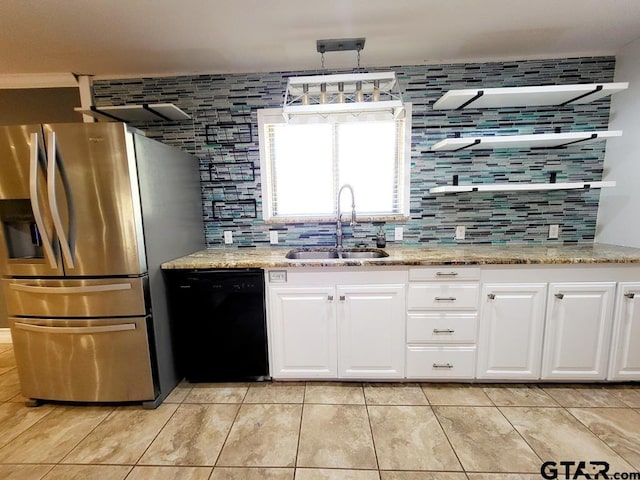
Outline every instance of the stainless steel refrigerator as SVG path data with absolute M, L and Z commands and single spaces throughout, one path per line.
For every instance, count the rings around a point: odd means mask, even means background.
M 161 263 L 203 248 L 202 210 L 197 158 L 153 140 L 121 123 L 75 123 L 0 127 L 0 268 L 22 392 L 34 405 L 43 400 L 90 402 L 142 402 L 145 407 L 155 408 L 179 381 L 175 367 Z

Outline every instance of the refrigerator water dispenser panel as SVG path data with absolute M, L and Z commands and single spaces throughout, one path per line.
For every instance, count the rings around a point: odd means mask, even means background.
M 6 243 L 8 257 L 11 259 L 24 259 L 43 258 L 43 253 L 41 237 L 36 225 L 29 200 L 0 200 L 0 219 Z

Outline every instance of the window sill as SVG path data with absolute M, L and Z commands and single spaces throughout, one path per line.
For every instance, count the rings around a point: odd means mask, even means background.
M 333 217 L 276 217 L 264 220 L 264 223 L 270 225 L 296 224 L 313 223 L 332 223 L 336 222 L 335 216 Z M 380 215 L 372 216 L 362 215 L 364 216 L 357 215 L 357 223 L 363 223 L 384 222 L 403 223 L 409 221 L 409 216 L 399 214 L 395 215 Z M 350 214 L 343 214 L 343 223 L 348 223 L 350 219 Z

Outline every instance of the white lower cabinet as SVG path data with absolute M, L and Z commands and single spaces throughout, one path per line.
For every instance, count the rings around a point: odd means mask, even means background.
M 337 355 L 336 318 L 334 302 L 335 292 L 334 287 L 290 287 L 279 286 L 270 288 L 270 343 L 272 359 L 272 377 L 277 378 L 335 378 L 337 374 Z
M 617 306 L 615 316 L 608 378 L 612 380 L 640 380 L 640 283 L 623 282 L 619 284 L 616 299 Z
M 534 380 L 540 378 L 540 372 L 542 356 L 542 343 L 545 315 L 546 283 L 535 283 L 533 284 L 484 284 L 481 296 L 481 315 L 478 342 L 478 357 L 477 378 L 482 379 Z
M 406 368 L 407 378 L 422 379 L 450 378 L 453 379 L 472 379 L 474 375 L 475 356 L 476 350 L 475 345 L 461 346 L 453 346 L 415 345 L 408 345 L 407 350 L 407 363 Z
M 612 282 L 597 283 L 585 282 L 581 283 L 549 283 L 546 320 L 546 327 L 543 350 L 542 379 L 583 380 L 602 380 L 606 377 L 610 343 L 613 303 L 616 283 Z
M 294 285 L 269 285 L 269 313 L 271 360 L 271 376 L 277 379 L 293 378 L 297 379 L 312 378 L 333 379 L 340 378 L 363 379 L 399 379 L 405 377 L 404 358 L 405 332 L 405 283 L 388 284 L 342 283 L 319 285 L 310 285 L 329 277 L 340 282 L 341 273 L 323 276 L 311 273 L 308 279 L 309 285 L 297 286 L 307 278 L 302 274 L 298 274 Z
M 404 285 L 368 285 L 364 286 L 337 286 L 338 332 L 338 372 L 340 378 L 404 378 L 404 323 L 402 319 L 404 311 Z
M 412 379 L 472 379 L 475 375 L 477 320 L 480 269 L 472 267 L 445 267 L 441 268 L 411 268 L 409 274 L 408 297 L 406 363 L 406 377 Z

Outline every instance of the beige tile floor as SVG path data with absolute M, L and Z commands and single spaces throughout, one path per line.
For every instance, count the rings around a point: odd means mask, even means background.
M 149 411 L 136 406 L 77 406 L 46 404 L 34 409 L 25 406 L 19 388 L 11 346 L 0 344 L 0 479 L 39 480 L 367 480 L 525 480 L 541 478 L 540 467 L 544 460 L 607 461 L 615 472 L 640 472 L 640 385 L 545 385 L 387 384 L 308 382 L 241 384 L 180 384 L 157 410 Z

